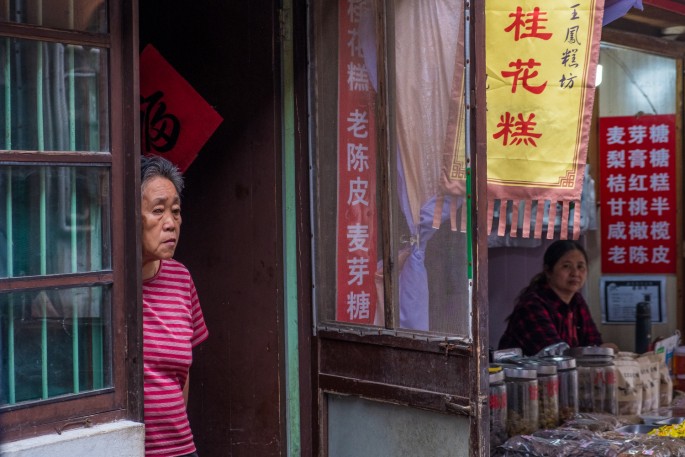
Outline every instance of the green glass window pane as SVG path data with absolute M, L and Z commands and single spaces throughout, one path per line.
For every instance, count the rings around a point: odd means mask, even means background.
M 0 37 L 0 149 L 5 150 L 105 152 L 110 151 L 108 103 L 108 50 L 101 48 Z
M 91 272 L 111 269 L 110 204 L 110 190 L 109 169 L 105 167 L 77 166 L 55 166 L 51 167 L 0 165 L 0 277 L 13 277 Z
M 77 394 L 112 386 L 111 349 L 109 330 L 111 326 L 111 286 L 96 286 L 47 290 L 31 290 L 0 294 L 0 406 L 47 399 L 70 394 Z
M 0 21 L 37 25 L 54 28 L 102 33 L 107 32 L 107 2 L 103 0 L 0 0 Z

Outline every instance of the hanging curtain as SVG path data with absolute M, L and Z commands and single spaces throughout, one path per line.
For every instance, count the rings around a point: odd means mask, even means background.
M 642 0 L 606 0 L 605 3 L 604 14 L 602 24 L 606 25 L 623 16 L 632 8 L 644 10 Z
M 452 0 L 421 2 L 398 0 L 395 4 L 396 129 L 398 149 L 398 188 L 401 207 L 411 234 L 405 260 L 399 275 L 399 295 L 400 323 L 403 328 L 429 330 L 429 294 L 425 255 L 428 242 L 443 222 L 449 219 L 453 230 L 466 230 L 462 220 L 467 214 L 461 210 L 465 178 L 463 128 L 463 89 L 464 63 L 463 2 Z

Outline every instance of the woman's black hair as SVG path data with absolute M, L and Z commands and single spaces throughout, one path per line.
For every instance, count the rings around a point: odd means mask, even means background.
M 529 291 L 534 289 L 539 286 L 547 283 L 547 272 L 551 272 L 558 261 L 567 253 L 574 250 L 580 251 L 583 255 L 587 265 L 588 261 L 588 257 L 586 252 L 582 245 L 576 241 L 572 240 L 558 240 L 550 244 L 546 250 L 543 257 L 543 271 L 534 276 L 528 286 L 523 289 L 516 298 L 516 302 Z
M 160 177 L 168 179 L 174 186 L 179 197 L 180 198 L 184 185 L 184 180 L 182 174 L 174 164 L 161 156 L 151 155 L 141 157 L 141 190 L 148 181 L 156 177 Z
M 577 250 L 581 252 L 585 259 L 586 263 L 588 263 L 588 257 L 586 251 L 577 241 L 571 240 L 557 240 L 550 245 L 546 250 L 543 259 L 543 271 L 551 271 L 559 260 L 565 254 L 570 251 Z

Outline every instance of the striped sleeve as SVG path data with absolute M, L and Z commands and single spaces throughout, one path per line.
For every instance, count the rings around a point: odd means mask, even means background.
M 209 334 L 199 302 L 198 295 L 193 281 L 191 277 L 190 282 L 191 306 L 191 315 L 193 330 L 193 335 L 191 341 L 192 347 L 195 347 L 207 339 Z

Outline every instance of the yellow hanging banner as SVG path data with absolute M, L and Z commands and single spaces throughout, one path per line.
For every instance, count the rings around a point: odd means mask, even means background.
M 500 200 L 501 220 L 508 201 L 513 211 L 509 234 L 516 237 L 519 230 L 521 236 L 541 237 L 543 218 L 556 218 L 557 204 L 560 208 L 561 238 L 566 238 L 570 224 L 575 238 L 579 235 L 579 205 L 585 167 L 601 29 L 603 1 L 575 0 L 556 2 L 536 0 L 510 1 L 486 0 L 487 121 L 488 186 L 491 217 L 496 200 Z M 517 225 L 519 210 L 525 213 L 523 227 Z M 547 238 L 553 238 L 553 219 L 547 227 Z M 500 235 L 507 231 L 500 222 Z

